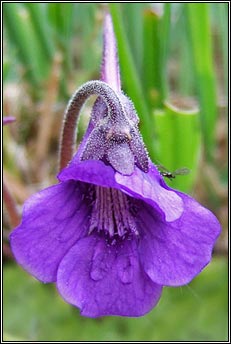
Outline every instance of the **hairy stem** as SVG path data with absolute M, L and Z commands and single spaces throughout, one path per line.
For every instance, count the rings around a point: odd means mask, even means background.
M 108 110 L 108 114 L 113 121 L 123 116 L 123 109 L 120 101 L 117 95 L 113 89 L 106 83 L 101 81 L 96 80 L 87 82 L 76 91 L 70 101 L 65 112 L 60 147 L 60 169 L 64 168 L 72 158 L 74 146 L 76 138 L 76 128 L 77 122 L 79 118 L 79 114 L 82 107 L 86 100 L 92 95 L 96 95 L 100 96 L 107 106 Z

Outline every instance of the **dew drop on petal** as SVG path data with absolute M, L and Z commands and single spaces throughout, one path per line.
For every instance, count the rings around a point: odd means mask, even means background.
M 118 275 L 122 283 L 126 284 L 130 284 L 133 280 L 134 267 L 132 261 L 132 257 L 126 256 L 127 257 L 121 256 L 123 257 L 118 257 L 118 263 L 117 261 L 118 267 Z
M 107 274 L 111 269 L 113 263 L 114 257 L 110 252 L 101 251 L 103 252 L 98 252 L 94 255 L 91 266 L 90 271 L 90 276 L 94 281 L 98 281 L 106 277 Z

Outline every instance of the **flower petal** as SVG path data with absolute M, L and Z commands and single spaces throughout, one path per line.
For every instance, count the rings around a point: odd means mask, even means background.
M 183 204 L 182 200 L 174 190 L 168 189 L 164 184 L 162 178 L 157 170 L 154 165 L 150 163 L 149 166 L 149 172 L 147 173 L 142 172 L 140 169 L 136 168 L 134 172 L 131 176 L 127 176 L 116 173 L 115 178 L 116 182 L 121 185 L 122 189 L 128 192 L 132 196 L 143 200 L 157 209 L 161 209 L 165 216 L 166 221 L 174 221 L 179 218 L 182 214 L 183 210 Z
M 39 192 L 27 200 L 24 207 L 22 222 L 10 235 L 10 241 L 12 250 L 17 261 L 26 270 L 40 280 L 44 282 L 52 282 L 56 280 L 56 276 L 57 268 L 62 258 L 73 244 L 86 233 L 88 226 L 88 215 L 89 209 L 82 199 L 83 194 L 81 189 L 83 186 L 76 182 L 68 181 L 45 189 Z
M 78 162 L 73 160 L 68 167 L 63 169 L 58 175 L 58 179 L 61 181 L 73 180 L 80 181 L 93 184 L 98 185 L 105 187 L 110 187 L 119 188 L 118 184 L 116 183 L 114 178 L 115 172 L 113 168 L 109 165 L 105 165 L 102 161 L 98 160 L 89 160 Z
M 146 205 L 138 215 L 139 219 L 140 227 L 143 231 L 143 236 L 140 242 L 140 254 L 143 267 L 146 272 L 154 282 L 162 285 L 173 286 L 183 285 L 188 283 L 210 262 L 213 247 L 220 232 L 220 226 L 216 218 L 210 211 L 203 207 L 189 196 L 179 193 L 184 203 L 184 211 L 181 217 L 177 220 L 170 223 L 164 222 L 152 208 Z
M 77 161 L 74 157 L 70 165 L 59 173 L 58 178 L 61 181 L 72 180 L 77 180 L 105 187 L 110 187 L 118 189 L 128 194 L 132 197 L 140 199 L 149 204 L 157 210 L 165 215 L 166 221 L 174 221 L 182 215 L 183 209 L 183 203 L 176 191 L 172 190 L 165 185 L 163 179 L 153 164 L 149 163 L 149 172 L 147 173 L 142 172 L 139 168 L 135 167 L 134 171 L 130 176 L 123 175 L 115 171 L 112 167 L 105 164 L 104 162 L 95 160 Z
M 162 287 L 152 282 L 142 269 L 140 265 L 137 253 L 137 246 L 135 241 L 124 241 L 120 244 L 111 245 L 107 243 L 103 237 L 91 235 L 89 237 L 79 240 L 76 245 L 71 248 L 61 263 L 58 270 L 57 286 L 60 293 L 66 301 L 80 308 L 82 316 L 95 317 L 107 315 L 136 316 L 140 316 L 151 310 L 158 301 L 161 294 Z
M 116 41 L 114 33 L 112 20 L 110 15 L 106 14 L 105 18 L 104 27 L 104 43 L 102 63 L 101 70 L 101 80 L 107 83 L 116 91 L 120 91 L 121 86 L 120 81 L 120 74 L 117 53 L 117 48 Z

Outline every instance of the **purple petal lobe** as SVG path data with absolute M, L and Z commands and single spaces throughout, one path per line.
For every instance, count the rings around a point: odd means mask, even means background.
M 103 56 L 101 70 L 101 80 L 104 81 L 110 85 L 115 91 L 119 91 L 121 87 L 120 82 L 120 74 L 117 54 L 117 50 L 116 41 L 114 33 L 112 20 L 110 15 L 106 14 L 105 18 L 104 29 L 104 41 Z
M 152 282 L 144 272 L 140 266 L 136 244 L 134 241 L 125 241 L 111 245 L 106 242 L 104 238 L 92 235 L 78 241 L 70 250 L 64 258 L 59 267 L 58 272 L 57 285 L 59 291 L 66 301 L 80 308 L 82 316 L 95 317 L 107 315 L 136 316 L 140 316 L 151 310 L 158 301 L 161 294 L 162 287 Z
M 87 161 L 75 162 L 76 161 L 71 162 L 69 166 L 61 171 L 58 176 L 59 181 L 77 180 L 88 183 L 105 187 L 110 187 L 119 188 L 114 178 L 115 172 L 111 166 L 105 165 L 102 161 L 96 160 L 85 160 Z
M 150 164 L 148 173 L 143 172 L 137 168 L 135 168 L 133 173 L 128 176 L 115 172 L 111 166 L 105 165 L 102 161 L 90 160 L 79 162 L 74 158 L 68 167 L 64 169 L 59 173 L 58 178 L 60 181 L 77 180 L 105 187 L 110 187 L 118 189 L 125 192 L 131 196 L 142 200 L 149 204 L 156 209 L 164 213 L 166 221 L 174 221 L 182 215 L 183 209 L 183 203 L 181 198 L 176 191 L 170 190 L 165 186 L 162 178 L 154 166 Z
M 74 243 L 85 234 L 88 229 L 88 217 L 89 209 L 82 199 L 83 197 L 82 187 L 78 182 L 69 181 L 48 188 L 36 194 L 27 200 L 24 207 L 22 222 L 11 234 L 10 239 L 11 247 L 15 257 L 19 264 L 26 270 L 40 280 L 44 282 L 52 282 L 56 281 L 57 268 L 61 260 L 65 254 Z
M 220 226 L 216 218 L 213 214 L 190 197 L 180 193 L 180 195 L 184 202 L 184 211 L 181 217 L 174 222 L 168 223 L 159 218 L 152 208 L 146 205 L 138 215 L 141 229 L 144 233 L 140 242 L 140 254 L 143 266 L 146 272 L 153 281 L 162 285 L 177 286 L 189 283 L 210 261 L 213 247 L 220 232 Z
M 122 188 L 133 196 L 133 197 L 140 198 L 159 210 L 160 209 L 164 213 L 166 221 L 174 221 L 180 217 L 183 211 L 183 203 L 181 197 L 175 191 L 166 189 L 162 184 L 162 181 L 158 171 L 156 169 L 152 164 L 150 164 L 148 173 L 145 173 L 136 167 L 134 173 L 130 176 L 125 176 L 118 173 L 115 174 L 115 179 L 117 183 L 121 185 Z
M 117 143 L 117 144 L 110 145 L 112 146 L 107 150 L 107 156 L 108 160 L 114 169 L 120 173 L 124 175 L 131 175 L 134 169 L 134 157 L 127 143 Z

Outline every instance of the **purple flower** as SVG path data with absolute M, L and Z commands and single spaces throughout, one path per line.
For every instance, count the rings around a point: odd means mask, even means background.
M 6 125 L 11 123 L 15 121 L 16 120 L 15 117 L 11 116 L 6 116 L 4 117 L 3 118 L 3 125 Z
M 24 204 L 22 222 L 12 233 L 10 238 L 12 250 L 18 263 L 26 270 L 42 282 L 56 282 L 59 292 L 66 301 L 80 308 L 82 316 L 95 317 L 107 315 L 140 316 L 151 310 L 158 302 L 163 286 L 180 286 L 188 283 L 210 262 L 213 246 L 220 232 L 220 226 L 215 216 L 189 196 L 169 188 L 156 168 L 149 159 L 138 130 L 138 119 L 131 101 L 121 92 L 120 85 L 119 68 L 117 63 L 116 46 L 110 15 L 106 15 L 104 36 L 104 50 L 101 77 L 102 81 L 88 83 L 78 90 L 67 107 L 67 119 L 70 112 L 78 111 L 88 96 L 94 93 L 100 95 L 94 106 L 89 126 L 77 153 L 68 165 L 58 175 L 59 183 L 35 194 Z M 72 142 L 64 130 L 63 137 Z

